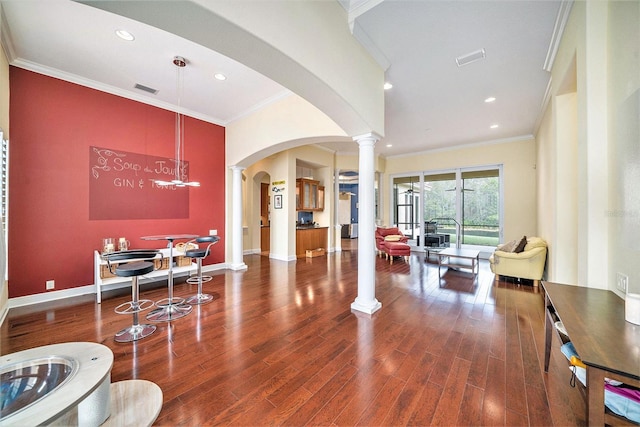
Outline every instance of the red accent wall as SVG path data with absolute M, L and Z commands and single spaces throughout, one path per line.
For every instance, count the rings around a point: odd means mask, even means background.
M 207 235 L 210 229 L 217 229 L 221 239 L 204 264 L 224 263 L 225 187 L 225 128 L 191 118 L 185 117 L 185 160 L 189 161 L 189 179 L 201 181 L 201 187 L 180 189 L 189 192 L 189 217 L 185 219 L 169 219 L 89 220 L 89 146 L 96 146 L 155 156 L 174 158 L 174 113 L 144 104 L 10 66 L 10 124 L 11 128 L 9 186 L 8 274 L 10 298 L 45 292 L 45 281 L 54 280 L 58 290 L 93 284 L 93 251 L 99 248 L 103 237 L 126 237 L 134 248 L 163 247 L 165 242 L 141 241 L 140 236 L 171 233 Z M 120 197 L 114 193 L 108 197 Z

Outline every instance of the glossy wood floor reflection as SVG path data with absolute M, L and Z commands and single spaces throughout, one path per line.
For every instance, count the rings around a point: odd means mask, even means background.
M 129 298 L 128 290 L 107 296 L 99 306 L 92 295 L 11 310 L 2 326 L 1 353 L 5 354 L 37 346 L 68 341 L 93 341 L 105 344 L 114 351 L 113 381 L 140 378 L 158 383 L 164 394 L 164 405 L 156 424 L 173 426 L 234 425 L 244 426 L 275 425 L 399 426 L 404 425 L 519 425 L 562 426 L 584 424 L 584 405 L 578 391 L 569 387 L 569 369 L 558 349 L 554 345 L 550 374 L 543 373 L 544 325 L 542 296 L 529 286 L 501 282 L 495 285 L 486 261 L 482 261 L 478 278 L 464 272 L 446 271 L 439 280 L 437 264 L 424 261 L 424 255 L 412 255 L 409 264 L 376 259 L 377 297 L 383 308 L 372 316 L 351 312 L 350 306 L 357 294 L 357 250 L 288 263 L 254 255 L 244 257 L 249 270 L 219 272 L 204 288 L 218 298 L 208 305 L 196 306 L 190 315 L 170 323 L 159 323 L 157 333 L 136 343 L 115 344 L 114 333 L 131 323 L 131 316 L 116 315 L 112 309 Z M 166 286 L 143 289 L 141 297 L 156 300 L 166 297 Z M 195 292 L 195 286 L 180 283 L 175 286 L 175 295 L 186 296 Z

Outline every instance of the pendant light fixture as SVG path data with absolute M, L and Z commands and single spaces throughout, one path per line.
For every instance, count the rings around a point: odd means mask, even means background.
M 188 186 L 195 187 L 199 187 L 200 183 L 196 181 L 184 181 L 185 174 L 183 173 L 184 167 L 184 117 L 181 113 L 176 112 L 175 121 L 175 178 L 170 181 L 156 180 L 155 185 L 166 186 L 172 185 L 178 187 L 184 187 Z M 181 105 L 182 79 L 181 69 L 186 66 L 186 61 L 183 57 L 175 56 L 172 63 L 176 66 L 177 82 L 178 105 L 178 112 Z

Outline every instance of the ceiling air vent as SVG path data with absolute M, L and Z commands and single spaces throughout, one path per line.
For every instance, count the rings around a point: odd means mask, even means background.
M 158 93 L 158 90 L 152 88 L 139 84 L 135 84 L 135 88 L 149 93 L 156 94 Z
M 485 53 L 485 49 L 481 49 L 471 53 L 457 57 L 456 59 L 456 63 L 458 67 L 472 63 L 485 58 L 486 54 Z

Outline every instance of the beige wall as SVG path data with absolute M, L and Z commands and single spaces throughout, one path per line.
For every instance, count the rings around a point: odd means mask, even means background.
M 226 159 L 228 165 L 235 165 L 248 166 L 265 157 L 294 147 L 315 142 L 324 142 L 341 141 L 350 142 L 351 138 L 326 115 L 308 102 L 293 94 L 248 116 L 230 123 L 226 128 Z
M 298 160 L 315 166 L 314 179 L 319 180 L 321 184 L 325 186 L 325 207 L 323 212 L 314 212 L 314 221 L 332 231 L 334 223 L 334 211 L 332 183 L 335 166 L 335 153 L 311 145 L 307 145 L 283 151 L 267 157 L 253 164 L 244 171 L 246 178 L 246 222 L 247 232 L 244 242 L 244 251 L 255 251 L 260 248 L 260 183 L 265 175 L 269 175 L 271 183 L 285 181 L 277 187 L 285 189 L 277 194 L 283 194 L 283 209 L 273 209 L 273 192 L 270 196 L 271 201 L 270 244 L 270 257 L 286 261 L 295 259 L 296 250 L 295 239 L 295 223 L 297 219 L 297 212 L 295 206 L 296 193 L 295 189 L 296 171 L 296 165 Z M 332 250 L 335 246 L 334 233 L 329 232 L 328 250 Z
M 288 183 L 294 182 L 293 187 L 287 186 L 287 200 L 291 190 L 295 198 L 295 157 L 292 161 L 286 154 L 292 149 L 317 142 L 339 142 L 350 143 L 351 141 L 337 125 L 318 109 L 298 96 L 292 95 L 226 126 L 226 161 L 228 166 L 237 165 L 248 167 L 244 172 L 243 193 L 249 203 L 244 205 L 243 216 L 243 225 L 250 228 L 246 229 L 243 236 L 243 252 L 259 249 L 259 236 L 253 226 L 257 217 L 259 226 L 259 211 L 250 206 L 255 196 L 252 182 L 255 175 L 261 171 L 268 173 L 274 181 L 284 180 Z M 282 221 L 282 227 L 286 227 L 287 234 L 278 234 L 277 242 L 271 239 L 272 244 L 271 249 L 273 256 L 278 259 L 291 259 L 295 254 L 295 234 L 289 231 L 289 217 L 294 218 L 296 208 L 284 203 L 276 218 L 272 218 L 272 226 Z M 227 179 L 226 206 L 232 206 L 232 173 L 228 170 Z M 334 167 L 333 154 L 321 149 L 322 166 Z M 225 250 L 227 259 L 231 259 L 234 244 L 229 238 Z M 226 232 L 231 236 L 231 212 L 227 211 Z M 323 160 L 331 156 L 331 161 Z
M 640 293 L 640 271 L 635 266 L 640 255 L 640 152 L 638 148 L 640 137 L 640 24 L 640 2 L 603 1 L 599 2 L 575 2 L 553 67 L 551 98 L 543 123 L 537 135 L 538 162 L 549 175 L 539 176 L 540 204 L 552 199 L 556 205 L 551 209 L 539 208 L 538 213 L 542 232 L 551 244 L 547 279 L 590 287 L 616 290 L 616 273 L 621 272 L 629 276 L 630 291 Z
M 385 179 L 383 183 L 383 210 L 382 224 L 391 225 L 392 218 L 391 209 L 392 205 L 389 201 L 390 178 L 392 174 L 434 171 L 455 168 L 461 168 L 503 164 L 504 192 L 504 237 L 506 241 L 515 239 L 524 235 L 537 235 L 536 198 L 536 171 L 535 142 L 532 137 L 521 140 L 446 150 L 441 150 L 391 158 L 386 159 Z
M 290 255 L 289 247 L 293 238 L 293 245 L 295 245 L 295 235 L 288 223 L 291 204 L 289 193 L 292 186 L 294 190 L 293 194 L 295 198 L 295 178 L 292 183 L 290 176 L 290 170 L 291 156 L 285 151 L 268 157 L 247 168 L 244 172 L 246 179 L 244 187 L 247 203 L 245 207 L 245 222 L 246 232 L 244 244 L 244 251 L 257 252 L 260 248 L 260 184 L 267 176 L 270 183 L 284 181 L 282 185 L 277 186 L 284 189 L 283 193 L 283 209 L 273 209 L 273 194 L 270 190 L 271 204 L 271 213 L 270 224 L 271 230 L 270 249 L 274 259 L 287 260 L 295 253 L 295 247 Z
M 554 190 L 556 183 L 556 178 L 555 173 L 556 167 L 555 158 L 551 144 L 555 140 L 553 136 L 554 122 L 550 107 L 546 111 L 539 127 L 536 139 L 537 189 L 537 212 L 536 210 L 539 236 L 546 240 L 549 245 L 555 241 L 556 225 L 555 227 L 556 214 L 549 214 L 556 211 L 555 197 L 550 197 L 555 194 Z M 546 267 L 546 278 L 554 277 L 553 273 L 553 269 L 555 265 L 552 258 L 555 251 L 548 251 L 548 259 Z
M 551 108 L 548 108 L 538 133 L 538 213 L 539 235 L 549 243 L 553 250 L 549 250 L 546 275 L 547 279 L 563 283 L 578 283 L 578 252 L 575 248 L 579 245 L 578 226 L 577 218 L 578 214 L 577 167 L 578 154 L 577 139 L 577 97 L 575 92 L 571 92 L 556 96 L 551 101 Z M 552 144 L 556 141 L 564 141 L 560 144 Z
M 608 101 L 609 175 L 608 190 L 610 198 L 606 216 L 609 222 L 607 231 L 611 237 L 608 262 L 610 263 L 609 288 L 615 288 L 616 272 L 626 273 L 629 278 L 629 292 L 640 293 L 640 269 L 637 265 L 640 255 L 640 12 L 640 1 L 609 3 L 608 40 Z

